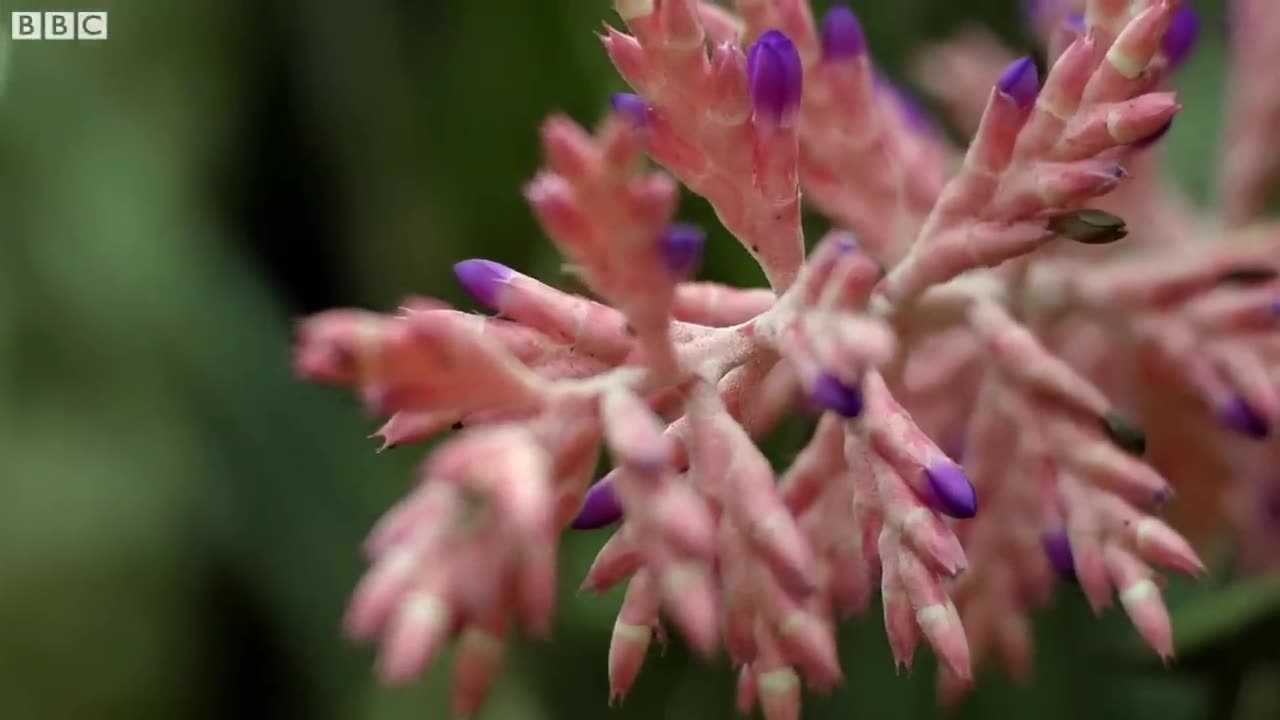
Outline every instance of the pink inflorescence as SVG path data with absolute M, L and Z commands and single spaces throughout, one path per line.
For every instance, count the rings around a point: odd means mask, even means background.
M 456 427 L 423 464 L 417 486 L 376 526 L 366 545 L 371 567 L 357 589 L 345 623 L 355 637 L 381 641 L 380 672 L 388 683 L 411 680 L 447 643 L 456 641 L 455 712 L 471 715 L 496 675 L 508 632 L 548 633 L 554 606 L 557 537 L 568 529 L 618 525 L 582 583 L 593 592 L 627 584 L 608 654 L 612 699 L 626 696 L 663 621 L 705 656 L 722 646 L 740 673 L 739 706 L 773 719 L 798 718 L 801 684 L 824 691 L 842 680 L 834 632 L 837 620 L 867 610 L 877 589 L 895 662 L 909 668 L 921 640 L 938 655 L 943 699 L 955 699 L 972 681 L 974 664 L 993 657 L 1019 677 L 1030 671 L 1029 612 L 1067 578 L 1101 611 L 1117 597 L 1139 633 L 1165 659 L 1175 652 L 1156 568 L 1196 575 L 1204 568 L 1190 544 L 1158 515 L 1173 487 L 1149 460 L 1147 432 L 1170 421 L 1159 401 L 1176 394 L 1183 415 L 1262 439 L 1280 418 L 1277 387 L 1280 232 L 1242 227 L 1255 205 L 1233 206 L 1230 226 L 1206 222 L 1153 180 L 1153 148 L 1181 106 L 1164 79 L 1190 52 L 1197 20 L 1175 0 L 1040 0 L 1028 14 L 1048 46 L 1048 64 L 1014 56 L 973 30 L 921 58 L 922 80 L 974 139 L 961 156 L 873 66 L 860 21 L 840 5 L 817 24 L 803 0 L 738 0 L 736 13 L 699 0 L 617 0 L 626 32 L 606 26 L 600 41 L 633 92 L 613 96 L 612 111 L 594 134 L 557 115 L 540 129 L 546 164 L 524 191 L 540 223 L 593 298 L 564 292 L 491 260 L 462 260 L 456 278 L 491 317 L 412 297 L 394 314 L 334 309 L 301 323 L 295 366 L 305 379 L 355 387 L 370 410 L 389 419 L 379 432 L 388 447 L 422 441 Z M 1266 52 L 1258 41 L 1243 75 L 1272 89 L 1234 102 L 1226 186 L 1252 200 L 1276 174 L 1275 84 L 1260 79 Z M 705 238 L 698 228 L 674 222 L 679 182 L 703 197 L 764 271 L 770 287 L 743 289 L 693 279 Z M 798 409 L 819 414 L 815 434 L 787 469 L 777 473 L 754 441 Z M 801 194 L 838 226 L 806 253 L 801 222 Z M 1262 0 L 1240 0 L 1241 11 L 1274 29 L 1280 13 Z M 614 469 L 593 485 L 599 448 L 607 448 Z M 644 153 L 670 174 L 644 167 Z

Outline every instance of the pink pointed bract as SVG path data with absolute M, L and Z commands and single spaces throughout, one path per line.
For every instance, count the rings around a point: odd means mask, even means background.
M 549 633 L 556 608 L 557 538 L 569 529 L 614 526 L 581 586 L 593 592 L 627 586 L 609 646 L 609 701 L 643 690 L 645 653 L 665 625 L 708 658 L 722 646 L 739 672 L 737 706 L 777 720 L 799 717 L 802 685 L 823 692 L 843 680 L 834 631 L 840 619 L 866 611 L 878 589 L 893 662 L 909 670 L 922 643 L 938 658 L 940 700 L 958 700 L 984 663 L 999 662 L 1018 680 L 1031 675 L 1030 614 L 1065 578 L 1098 610 L 1118 602 L 1140 636 L 1164 659 L 1176 653 L 1158 569 L 1201 575 L 1205 565 L 1161 508 L 1221 469 L 1232 477 L 1231 512 L 1246 539 L 1278 536 L 1280 500 L 1274 459 L 1243 451 L 1280 421 L 1280 231 L 1256 221 L 1260 202 L 1280 174 L 1280 94 L 1272 81 L 1280 7 L 1265 0 L 1236 0 L 1221 223 L 1156 182 L 1160 142 L 1182 105 L 1166 80 L 1192 47 L 1195 19 L 1176 0 L 1038 2 L 1029 15 L 1051 58 L 1045 67 L 974 30 L 925 53 L 915 73 L 973 140 L 961 152 L 873 67 L 874 38 L 846 8 L 817 24 L 803 0 L 739 0 L 735 11 L 697 0 L 616 0 L 623 27 L 603 30 L 603 49 L 634 93 L 618 95 L 594 132 L 558 115 L 540 128 L 545 164 L 524 189 L 536 218 L 591 297 L 566 292 L 492 260 L 459 259 L 458 282 L 493 318 L 414 296 L 393 314 L 336 309 L 302 321 L 293 365 L 303 379 L 352 388 L 385 423 L 375 434 L 390 448 L 453 432 L 422 465 L 416 487 L 374 528 L 364 548 L 372 566 L 356 590 L 345 623 L 352 637 L 379 642 L 384 680 L 406 683 L 456 641 L 454 711 L 474 714 L 497 674 L 508 635 Z M 679 184 L 702 196 L 763 271 L 768 288 L 736 288 L 694 277 L 704 234 L 677 219 Z M 776 471 L 755 442 L 793 412 L 817 415 L 815 434 L 787 468 Z M 805 252 L 801 196 L 837 228 Z M 605 450 L 614 469 L 592 489 L 597 458 Z

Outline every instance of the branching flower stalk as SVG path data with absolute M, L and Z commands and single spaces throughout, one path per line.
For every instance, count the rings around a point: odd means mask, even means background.
M 1280 414 L 1275 382 L 1278 233 L 1250 230 L 1250 238 L 1207 245 L 1153 181 L 1149 151 L 1181 106 L 1162 84 L 1192 46 L 1195 18 L 1175 0 L 1040 2 L 1032 13 L 1053 58 L 1043 80 L 1032 58 L 1010 59 L 980 35 L 935 50 L 955 76 L 933 69 L 943 100 L 974 139 L 959 157 L 912 102 L 875 72 L 857 16 L 839 5 L 817 23 L 802 0 L 738 0 L 735 12 L 699 0 L 617 0 L 625 30 L 606 27 L 600 41 L 634 94 L 619 94 L 594 134 L 557 115 L 540 130 L 546 165 L 525 190 L 540 224 L 594 297 L 571 295 L 488 259 L 457 263 L 458 281 L 493 317 L 411 297 L 394 315 L 335 309 L 301 323 L 295 366 L 304 378 L 356 388 L 371 412 L 390 418 L 379 432 L 387 446 L 421 442 L 456 427 L 423 464 L 417 486 L 374 528 L 366 547 L 372 567 L 356 589 L 346 623 L 353 636 L 381 641 L 380 673 L 391 684 L 411 680 L 448 642 L 457 641 L 454 710 L 467 717 L 479 707 L 512 630 L 545 636 L 554 610 L 557 537 L 566 530 L 619 524 L 582 583 L 595 592 L 627 584 L 608 654 L 612 700 L 626 696 L 663 621 L 707 657 L 723 646 L 740 675 L 738 703 L 771 719 L 798 718 L 802 681 L 819 692 L 842 681 L 834 630 L 839 619 L 865 611 L 877 589 L 895 662 L 908 669 L 922 640 L 938 655 L 943 699 L 955 699 L 971 683 L 975 662 L 996 655 L 1018 676 L 1030 669 L 1029 612 L 1062 576 L 1074 579 L 1098 611 L 1117 597 L 1138 631 L 1162 658 L 1174 654 L 1158 569 L 1198 575 L 1204 568 L 1189 543 L 1158 515 L 1173 488 L 1145 458 L 1147 437 L 1134 420 L 1146 409 L 1114 357 L 1158 364 L 1194 401 L 1189 410 L 1250 436 L 1265 436 Z M 743 289 L 693 279 L 705 236 L 675 220 L 678 181 L 703 197 L 764 271 L 770 287 Z M 1275 175 L 1275 105 L 1253 97 L 1233 104 L 1237 160 L 1226 167 L 1224 186 L 1253 199 Z M 796 410 L 819 414 L 815 434 L 789 467 L 777 474 L 754 441 Z M 806 254 L 800 220 L 803 196 L 837 225 Z M 1273 29 L 1280 14 L 1261 1 L 1241 3 Z M 592 484 L 600 447 L 607 448 L 615 469 Z M 1229 212 L 1236 227 L 1257 210 L 1252 200 Z M 1259 40 L 1249 39 L 1243 62 L 1261 62 Z M 645 154 L 670 174 L 646 169 Z

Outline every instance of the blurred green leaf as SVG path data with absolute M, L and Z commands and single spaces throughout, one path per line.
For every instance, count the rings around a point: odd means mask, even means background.
M 1172 613 L 1175 646 L 1185 662 L 1193 662 L 1199 657 L 1219 651 L 1247 652 L 1250 645 L 1257 645 L 1261 642 L 1270 643 L 1276 637 L 1263 638 L 1251 634 L 1262 626 L 1280 621 L 1280 573 L 1240 580 L 1230 585 L 1192 599 L 1181 605 Z M 1269 649 L 1275 655 L 1275 645 Z

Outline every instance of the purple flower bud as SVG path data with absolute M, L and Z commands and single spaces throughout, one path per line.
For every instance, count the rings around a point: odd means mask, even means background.
M 1255 439 L 1263 439 L 1269 435 L 1270 427 L 1266 420 L 1260 416 L 1242 397 L 1237 396 L 1222 405 L 1218 414 L 1220 422 L 1229 429 Z
M 572 529 L 587 530 L 600 528 L 611 524 L 622 518 L 624 513 L 614 491 L 612 474 L 608 474 L 590 487 L 587 492 L 581 507 L 571 523 Z
M 1051 12 L 1056 4 L 1053 0 L 1022 0 L 1019 4 L 1023 21 L 1028 25 L 1034 27 L 1039 25 L 1047 13 Z
M 757 117 L 777 124 L 790 117 L 799 109 L 802 93 L 802 65 L 798 52 L 790 39 L 780 31 L 770 30 L 760 36 L 752 45 L 748 54 L 748 77 L 750 96 Z
M 690 224 L 675 224 L 668 228 L 661 239 L 661 251 L 663 259 L 669 269 L 676 275 L 682 278 L 690 277 L 695 273 L 700 262 L 705 244 L 705 234 L 698 226 Z
M 1087 28 L 1083 12 L 1072 12 L 1065 17 L 1062 23 L 1062 27 L 1069 32 L 1075 34 L 1084 34 Z
M 1138 149 L 1145 149 L 1150 147 L 1158 142 L 1168 133 L 1172 126 L 1173 119 L 1171 118 L 1152 134 L 1131 143 L 1131 147 Z
M 815 379 L 811 393 L 811 400 L 814 405 L 823 410 L 830 410 L 845 418 L 854 418 L 860 415 L 863 408 L 863 397 L 859 388 L 847 386 L 834 376 L 828 373 L 822 373 Z
M 611 106 L 616 113 L 635 127 L 643 127 L 646 123 L 647 103 L 639 95 L 628 93 L 616 93 L 611 96 Z
M 837 5 L 830 8 L 822 20 L 820 31 L 823 56 L 825 60 L 834 61 L 852 59 L 861 56 L 866 50 L 865 36 L 859 19 L 847 6 Z
M 1271 314 L 1277 317 L 1280 317 L 1280 298 L 1279 298 L 1272 301 L 1270 308 Z
M 502 285 L 510 281 L 516 271 L 499 263 L 485 259 L 470 259 L 454 264 L 454 271 L 456 278 L 472 298 L 489 310 L 499 311 L 499 294 Z
M 927 500 L 934 509 L 954 518 L 965 519 L 974 517 L 977 512 L 977 492 L 960 466 L 950 462 L 942 462 L 923 470 L 927 487 L 931 495 Z
M 934 131 L 934 126 L 930 115 L 914 97 L 898 87 L 893 87 L 892 90 L 899 106 L 907 123 L 908 128 L 919 133 L 925 133 Z
M 879 90 L 889 94 L 906 122 L 909 129 L 922 133 L 931 132 L 935 129 L 930 115 L 912 95 L 881 75 L 876 74 L 876 83 Z
M 1051 565 L 1061 579 L 1076 583 L 1077 579 L 1072 549 L 1066 532 L 1062 530 L 1046 532 L 1042 539 L 1043 548 Z
M 1162 52 L 1172 69 L 1182 64 L 1190 55 L 1194 48 L 1199 28 L 1199 17 L 1191 7 L 1182 6 L 1174 15 L 1162 41 Z
M 1033 59 L 1027 56 L 1013 62 L 1003 71 L 996 86 L 1000 92 L 1011 99 L 1020 108 L 1024 108 L 1030 105 L 1038 95 L 1039 89 L 1039 81 L 1038 72 Z

